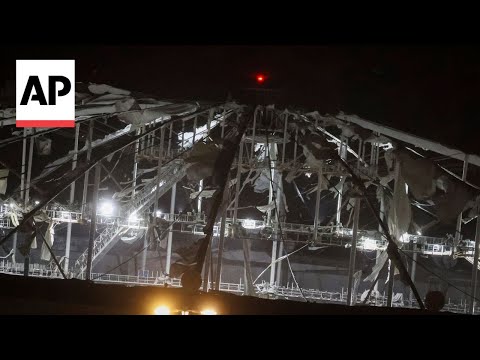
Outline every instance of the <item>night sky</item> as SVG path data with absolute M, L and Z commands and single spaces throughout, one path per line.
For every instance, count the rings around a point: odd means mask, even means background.
M 260 71 L 269 77 L 263 86 L 280 90 L 283 103 L 332 114 L 342 111 L 428 138 L 473 153 L 479 153 L 477 125 L 480 118 L 480 109 L 477 105 L 480 85 L 480 46 L 452 45 L 418 46 L 379 46 L 358 44 L 353 46 L 341 45 L 309 46 L 115 46 L 8 46 L 0 62 L 0 79 L 15 79 L 15 59 L 28 58 L 72 58 L 76 60 L 76 80 L 105 83 L 131 90 L 146 92 L 159 97 L 192 100 L 225 100 L 230 91 L 234 99 L 241 94 L 242 89 L 256 86 L 253 76 Z

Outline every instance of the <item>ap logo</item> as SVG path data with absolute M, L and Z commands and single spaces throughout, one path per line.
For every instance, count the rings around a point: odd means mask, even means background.
M 16 60 L 16 127 L 40 127 L 44 128 L 59 127 L 75 127 L 75 60 Z

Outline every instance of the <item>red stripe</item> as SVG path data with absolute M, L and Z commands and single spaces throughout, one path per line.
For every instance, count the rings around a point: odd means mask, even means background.
M 38 128 L 38 127 L 42 128 L 63 127 L 70 128 L 75 127 L 75 120 L 16 120 L 16 127 L 27 127 Z

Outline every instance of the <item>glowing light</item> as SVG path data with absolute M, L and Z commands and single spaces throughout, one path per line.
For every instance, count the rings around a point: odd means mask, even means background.
M 201 314 L 204 315 L 217 315 L 217 312 L 215 310 L 211 309 L 205 309 L 201 311 Z
M 14 208 L 12 207 L 14 207 L 14 203 L 12 203 L 14 202 L 10 203 L 10 207 Z
M 40 203 L 37 199 L 35 202 L 35 205 L 38 205 Z
M 364 242 L 363 246 L 364 250 L 373 250 L 377 249 L 377 245 L 375 240 L 370 238 L 364 237 L 361 238 L 365 241 Z
M 261 74 L 258 74 L 256 77 L 257 82 L 259 83 L 263 83 L 265 80 L 265 76 Z
M 243 221 L 243 227 L 247 229 L 255 229 L 255 220 L 247 219 Z
M 155 315 L 170 315 L 171 312 L 170 311 L 169 307 L 165 306 L 160 306 L 156 308 L 155 309 L 154 311 Z
M 99 210 L 99 214 L 105 216 L 110 216 L 112 215 L 114 211 L 114 207 L 112 203 L 108 201 L 104 201 L 100 206 Z
M 136 212 L 134 212 L 130 214 L 128 218 L 129 221 L 137 221 L 138 219 Z
M 305 174 L 309 179 L 312 175 L 312 173 L 306 172 Z
M 162 214 L 163 213 L 159 210 L 157 210 L 156 213 L 156 217 L 160 217 Z
M 402 242 L 407 243 L 405 242 L 409 242 L 409 234 L 407 233 L 403 233 L 405 234 L 401 235 L 399 240 Z
M 419 230 L 416 232 L 418 233 L 416 234 L 421 236 L 422 234 L 420 230 Z

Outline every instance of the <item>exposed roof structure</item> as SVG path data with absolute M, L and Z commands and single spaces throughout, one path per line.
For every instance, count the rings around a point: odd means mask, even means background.
M 455 267 L 471 267 L 465 259 L 475 264 L 475 232 L 472 227 L 480 206 L 480 179 L 466 178 L 470 167 L 480 167 L 480 157 L 351 115 L 340 113 L 334 116 L 264 105 L 250 106 L 235 103 L 173 102 L 150 97 L 102 84 L 76 84 L 76 127 L 72 129 L 15 129 L 15 109 L 0 109 L 0 147 L 5 155 L 0 157 L 0 227 L 4 232 L 0 242 L 5 252 L 1 272 L 23 271 L 25 260 L 36 264 L 50 276 L 60 276 L 88 278 L 98 269 L 98 279 L 105 281 L 107 275 L 124 271 L 126 276 L 147 272 L 156 274 L 157 283 L 173 283 L 193 267 L 204 269 L 202 289 L 222 287 L 221 279 L 243 279 L 238 291 L 245 294 L 323 300 L 321 291 L 335 292 L 341 279 L 348 279 L 347 304 L 366 297 L 371 283 L 385 276 L 387 260 L 392 258 L 390 240 L 394 241 L 400 252 L 394 263 L 396 268 L 409 264 L 409 276 L 414 277 L 419 254 L 455 277 Z M 333 289 L 307 293 L 318 282 L 313 274 L 322 271 L 327 272 Z M 112 267 L 112 256 L 126 257 L 125 264 L 135 262 L 134 271 L 122 270 L 122 260 Z M 472 298 L 463 284 L 457 286 L 456 297 Z M 427 292 L 426 280 L 418 281 L 420 292 Z M 392 303 L 394 287 L 390 286 L 388 300 Z M 59 237 L 66 246 L 58 251 Z M 452 281 L 439 277 L 452 289 Z M 293 282 L 295 289 L 286 295 Z M 409 305 L 416 303 L 410 294 Z

